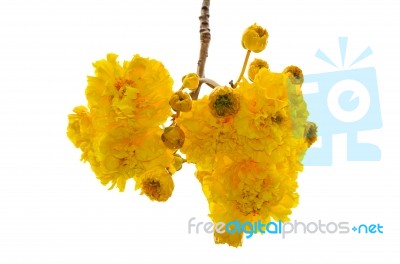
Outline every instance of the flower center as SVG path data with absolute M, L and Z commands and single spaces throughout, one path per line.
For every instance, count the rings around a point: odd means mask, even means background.
M 261 27 L 257 27 L 256 30 L 256 31 L 260 38 L 266 35 L 266 30 Z
M 269 125 L 269 120 L 268 116 L 262 115 L 258 115 L 255 120 L 256 123 L 258 127 L 263 128 Z
M 216 100 L 214 104 L 215 110 L 219 116 L 224 116 L 227 114 L 225 113 L 231 112 L 231 110 L 233 107 L 233 103 L 229 94 L 224 94 L 226 95 L 219 95 Z
M 150 197 L 156 199 L 160 196 L 161 188 L 160 182 L 153 179 L 147 179 L 143 184 L 142 190 Z

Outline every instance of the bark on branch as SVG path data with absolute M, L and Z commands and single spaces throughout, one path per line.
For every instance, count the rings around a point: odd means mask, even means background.
M 199 18 L 200 22 L 200 51 L 198 63 L 197 72 L 200 78 L 205 78 L 205 68 L 206 60 L 208 56 L 208 52 L 209 44 L 211 39 L 211 35 L 209 25 L 209 12 L 210 0 L 203 0 L 201 11 L 201 14 Z M 198 97 L 202 83 L 200 81 L 199 87 L 194 91 L 190 94 L 193 100 L 196 100 Z

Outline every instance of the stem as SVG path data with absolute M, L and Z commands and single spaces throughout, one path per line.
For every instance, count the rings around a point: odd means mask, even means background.
M 201 84 L 204 83 L 206 84 L 213 89 L 218 86 L 221 86 L 218 83 L 211 79 L 205 78 L 200 78 L 200 82 Z
M 238 83 L 241 79 L 243 76 L 246 69 L 247 65 L 251 52 L 252 51 L 248 50 L 247 51 L 244 63 L 242 69 L 242 70 L 237 80 L 233 86 L 232 87 L 232 88 L 236 88 L 236 87 Z
M 209 12 L 210 0 L 203 0 L 201 11 L 201 14 L 199 18 L 200 22 L 200 42 L 201 44 L 199 57 L 198 64 L 197 73 L 201 79 L 205 77 L 204 71 L 205 69 L 205 65 L 208 54 L 209 42 L 210 44 L 211 37 L 209 25 Z M 193 100 L 197 100 L 200 90 L 202 84 L 200 81 L 198 88 L 194 91 L 190 93 L 191 97 Z

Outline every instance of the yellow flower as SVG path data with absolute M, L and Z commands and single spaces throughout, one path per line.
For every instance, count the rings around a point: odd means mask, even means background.
M 225 117 L 236 114 L 239 110 L 240 106 L 239 94 L 233 89 L 229 87 L 225 86 L 220 86 L 215 88 L 212 92 L 209 97 L 209 107 L 212 114 L 216 117 Z
M 234 123 L 239 135 L 245 136 L 250 139 L 259 139 L 267 137 L 274 137 L 271 139 L 279 139 L 281 133 L 287 133 L 287 131 L 290 127 L 288 111 L 288 102 L 283 100 L 279 100 L 269 97 L 268 94 L 267 89 L 287 89 L 283 86 L 267 87 L 257 81 L 261 78 L 256 78 L 255 82 L 251 84 L 244 80 L 236 90 L 242 95 L 242 106 L 235 118 Z M 268 73 L 267 69 L 262 69 L 259 73 Z M 270 84 L 267 81 L 266 84 Z
M 262 27 L 256 24 L 253 24 L 253 25 L 247 28 L 244 32 L 242 38 L 242 45 L 245 49 L 258 53 L 264 50 L 267 44 L 268 34 L 268 33 L 265 28 Z
M 203 179 L 203 190 L 208 198 L 213 202 L 218 203 L 228 203 L 231 208 L 237 213 L 242 216 L 240 220 L 254 220 L 252 217 L 263 220 L 269 220 L 269 217 L 274 216 L 273 208 L 281 204 L 282 199 L 287 195 L 292 197 L 292 203 L 283 204 L 289 209 L 297 205 L 297 196 L 295 192 L 297 185 L 289 183 L 296 181 L 297 172 L 292 174 L 288 171 L 282 170 L 271 163 L 266 163 L 256 162 L 250 159 L 231 159 L 225 156 L 222 161 L 218 163 L 215 170 L 207 179 Z M 277 220 L 285 220 L 283 219 L 274 219 Z
M 167 201 L 172 194 L 174 187 L 174 183 L 171 176 L 165 168 L 159 167 L 154 168 L 154 169 L 147 171 L 139 177 L 137 182 L 136 189 L 141 188 L 141 194 L 145 194 L 151 200 L 163 202 Z
M 239 221 L 240 223 L 261 221 L 265 223 L 273 219 L 277 221 L 289 221 L 288 217 L 291 213 L 291 209 L 297 206 L 298 202 L 298 194 L 296 193 L 297 183 L 297 170 L 290 170 L 287 166 L 271 163 L 259 162 L 249 159 L 240 159 L 240 157 L 231 158 L 227 156 L 219 156 L 217 164 L 214 171 L 203 175 L 202 184 L 203 191 L 206 196 L 209 203 L 210 216 L 214 223 L 223 222 Z M 232 246 L 240 246 L 242 242 L 242 236 L 238 234 L 220 234 L 214 233 L 216 243 L 226 243 Z
M 196 73 L 190 73 L 184 76 L 183 75 L 182 82 L 182 86 L 185 88 L 187 88 L 193 91 L 197 89 L 199 85 L 200 78 L 199 77 Z
M 88 77 L 88 85 L 86 89 L 86 95 L 90 110 L 96 111 L 105 124 L 113 122 L 117 119 L 124 119 L 133 127 L 149 127 L 162 125 L 171 114 L 171 112 L 168 101 L 172 94 L 172 86 L 173 82 L 168 72 L 160 62 L 135 55 L 131 61 L 125 61 L 121 66 L 117 61 L 117 55 L 113 54 L 108 54 L 106 60 L 101 60 L 94 63 L 95 73 L 95 77 Z
M 125 188 L 126 181 L 132 178 L 136 180 L 138 176 L 158 166 L 173 173 L 178 169 L 174 167 L 176 163 L 172 150 L 166 148 L 161 139 L 162 130 L 159 126 L 164 123 L 171 113 L 168 101 L 172 94 L 172 80 L 168 72 L 160 62 L 135 55 L 131 61 L 125 61 L 121 66 L 117 61 L 117 55 L 108 54 L 107 59 L 95 62 L 95 77 L 88 77 L 88 84 L 86 91 L 89 109 L 83 106 L 76 107 L 73 114 L 69 114 L 69 122 L 67 130 L 67 134 L 74 145 L 83 151 L 82 159 L 89 162 L 92 169 L 103 185 L 111 185 L 110 189 L 116 186 L 122 192 Z
M 177 112 L 187 112 L 191 110 L 192 108 L 192 102 L 191 98 L 189 94 L 180 90 L 179 90 L 172 95 L 170 100 L 169 103 L 172 109 Z
M 215 158 L 216 152 L 233 152 L 237 151 L 237 135 L 235 132 L 233 125 L 233 117 L 216 118 L 211 112 L 209 105 L 209 96 L 204 96 L 204 97 L 193 102 L 193 107 L 192 111 L 183 113 L 175 120 L 185 134 L 185 143 L 181 149 L 180 149 L 182 153 L 186 154 L 186 158 L 188 162 L 195 163 L 199 170 L 210 171 L 212 170 Z
M 268 70 L 269 70 L 269 66 L 267 62 L 261 59 L 254 59 L 254 61 L 249 65 L 248 76 L 251 81 L 254 81 L 256 74 L 258 73 L 260 69 L 265 68 Z
M 139 133 L 133 133 L 128 127 L 116 127 L 108 132 L 98 135 L 95 139 L 93 145 L 94 160 L 88 160 L 91 164 L 92 168 L 96 175 L 103 185 L 108 185 L 111 181 L 111 188 L 117 186 L 120 191 L 124 191 L 126 180 L 136 177 L 146 171 L 158 166 L 166 168 L 171 166 L 173 159 L 172 151 L 168 150 L 163 144 L 160 138 L 162 130 L 159 128 L 148 129 L 144 130 Z
M 174 126 L 166 127 L 161 137 L 161 138 L 167 148 L 172 149 L 178 149 L 182 147 L 185 141 L 185 135 L 181 128 L 179 126 L 173 125 Z
M 307 110 L 307 106 L 302 94 L 297 94 L 295 89 L 292 83 L 284 73 L 272 73 L 266 69 L 261 69 L 252 84 L 244 80 L 237 89 L 242 97 L 242 107 L 234 119 L 236 129 L 243 138 L 240 138 L 244 147 L 244 152 L 251 156 L 258 161 L 272 158 L 276 160 L 279 155 L 271 155 L 273 150 L 285 151 L 283 147 L 285 146 L 289 149 L 298 150 L 302 157 L 307 148 L 304 144 L 304 132 L 307 119 L 309 114 Z

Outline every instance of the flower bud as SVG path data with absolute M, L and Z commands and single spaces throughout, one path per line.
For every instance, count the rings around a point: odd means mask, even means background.
M 254 61 L 249 65 L 248 76 L 251 81 L 254 81 L 256 75 L 259 71 L 260 69 L 265 68 L 269 70 L 269 66 L 267 62 L 261 59 L 254 59 Z
M 302 71 L 299 67 L 292 65 L 287 67 L 286 67 L 283 72 L 283 73 L 287 75 L 293 84 L 297 84 L 301 85 L 304 81 L 304 77 Z
M 175 92 L 171 97 L 169 101 L 169 103 L 172 109 L 177 112 L 179 111 L 183 112 L 187 112 L 191 110 L 192 108 L 192 102 L 191 98 L 189 94 L 180 90 L 180 91 Z
M 184 143 L 185 139 L 185 135 L 181 128 L 176 125 L 172 125 L 174 126 L 166 127 L 161 137 L 161 138 L 165 146 L 170 149 L 178 149 L 182 147 Z
M 260 26 L 259 27 L 256 23 L 246 29 L 243 34 L 242 39 L 242 45 L 244 48 L 253 52 L 258 53 L 264 50 L 267 44 L 268 34 L 268 33 L 265 29 Z
M 304 77 L 302 71 L 299 67 L 292 65 L 290 66 L 289 66 L 284 69 L 283 73 L 287 75 L 292 84 L 295 86 L 297 95 L 298 94 L 301 94 L 301 87 L 304 81 Z
M 140 177 L 141 186 L 141 194 L 144 194 L 150 198 L 150 200 L 161 201 L 163 202 L 168 200 L 168 199 L 172 194 L 174 188 L 174 184 L 171 175 L 167 171 L 167 170 L 161 167 L 159 168 L 157 168 L 147 171 Z
M 309 147 L 317 140 L 317 126 L 315 123 L 311 122 L 307 122 L 306 125 L 304 133 L 304 135 Z
M 225 86 L 217 86 L 209 96 L 209 107 L 213 116 L 217 117 L 224 117 L 229 116 L 235 114 L 239 111 L 240 106 L 239 93 L 232 88 Z
M 182 84 L 184 88 L 187 88 L 193 91 L 197 89 L 199 85 L 200 78 L 199 77 L 196 73 L 190 73 L 184 76 L 183 76 L 182 80 Z

